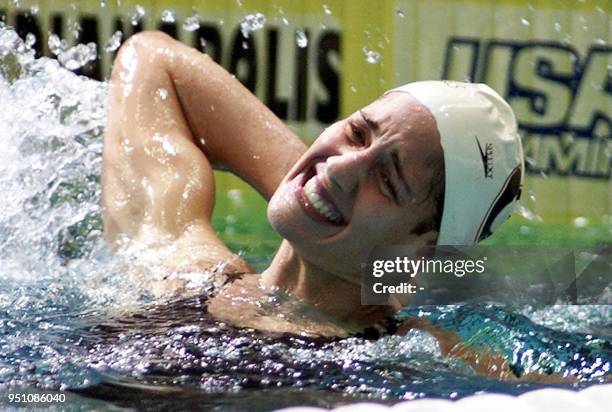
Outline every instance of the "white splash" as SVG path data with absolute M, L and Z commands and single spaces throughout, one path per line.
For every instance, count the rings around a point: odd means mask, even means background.
M 116 51 L 119 47 L 121 43 L 122 37 L 123 35 L 121 31 L 116 31 L 107 41 L 105 44 L 104 49 L 107 52 L 111 52 Z
M 372 64 L 378 63 L 380 61 L 381 57 L 380 53 L 377 52 L 366 47 L 362 47 L 364 48 L 362 50 L 365 56 L 366 60 L 367 63 Z
M 303 48 L 307 47 L 308 43 L 308 38 L 305 32 L 301 29 L 297 29 L 296 32 L 296 43 L 298 47 Z
M 255 32 L 262 29 L 265 25 L 266 21 L 266 17 L 261 13 L 252 13 L 254 14 L 249 14 L 245 16 L 242 20 L 240 24 L 242 33 L 245 38 L 249 38 L 251 33 Z
M 199 29 L 200 27 L 200 19 L 198 15 L 196 14 L 197 15 L 193 15 L 186 18 L 183 24 L 183 28 L 185 31 L 192 32 Z

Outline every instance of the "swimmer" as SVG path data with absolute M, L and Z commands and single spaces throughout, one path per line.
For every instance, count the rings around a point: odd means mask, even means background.
M 140 264 L 156 267 L 169 274 L 163 283 L 154 285 L 158 294 L 180 293 L 184 286 L 180 273 L 208 273 L 225 284 L 208 301 L 207 311 L 218 320 L 267 332 L 326 337 L 394 333 L 404 333 L 414 326 L 428 330 L 440 339 L 444 353 L 460 352 L 457 337 L 417 319 L 394 325 L 389 319 L 402 305 L 361 305 L 361 266 L 374 247 L 382 245 L 471 245 L 492 233 L 508 216 L 520 192 L 523 169 L 522 152 L 514 115 L 506 102 L 485 85 L 438 81 L 412 83 L 389 91 L 369 105 L 328 127 L 309 148 L 237 79 L 205 55 L 159 32 L 143 32 L 129 38 L 119 50 L 112 73 L 103 157 L 103 211 L 105 238 L 116 248 L 144 244 L 143 250 L 159 250 L 170 245 L 171 254 L 142 253 Z M 268 201 L 267 219 L 284 239 L 268 268 L 259 274 L 220 240 L 210 223 L 216 195 L 213 169 L 228 170 L 245 180 Z M 280 290 L 300 304 L 281 304 L 276 313 L 263 313 L 255 303 L 268 290 Z M 481 356 L 480 368 L 489 368 Z

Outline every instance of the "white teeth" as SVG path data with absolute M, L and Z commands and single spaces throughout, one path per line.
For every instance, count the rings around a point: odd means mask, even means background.
M 317 211 L 329 220 L 335 223 L 338 223 L 342 221 L 342 218 L 336 210 L 334 206 L 320 196 L 315 192 L 316 185 L 315 181 L 316 177 L 311 177 L 304 187 L 304 192 L 306 196 L 309 201 Z

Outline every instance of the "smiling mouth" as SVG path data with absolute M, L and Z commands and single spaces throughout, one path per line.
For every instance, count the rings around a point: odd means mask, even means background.
M 347 224 L 339 210 L 331 200 L 325 190 L 319 182 L 316 173 L 315 168 L 312 167 L 305 171 L 301 182 L 296 192 L 299 203 L 306 212 L 308 216 L 317 222 L 335 226 L 341 226 Z

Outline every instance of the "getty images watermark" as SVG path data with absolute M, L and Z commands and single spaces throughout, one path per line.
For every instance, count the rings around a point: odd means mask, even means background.
M 545 305 L 560 304 L 612 304 L 612 245 L 606 245 L 601 247 L 578 248 L 546 246 L 523 246 L 425 247 L 403 246 L 379 247 L 374 250 L 362 272 L 362 304 L 438 304 L 483 303 Z

